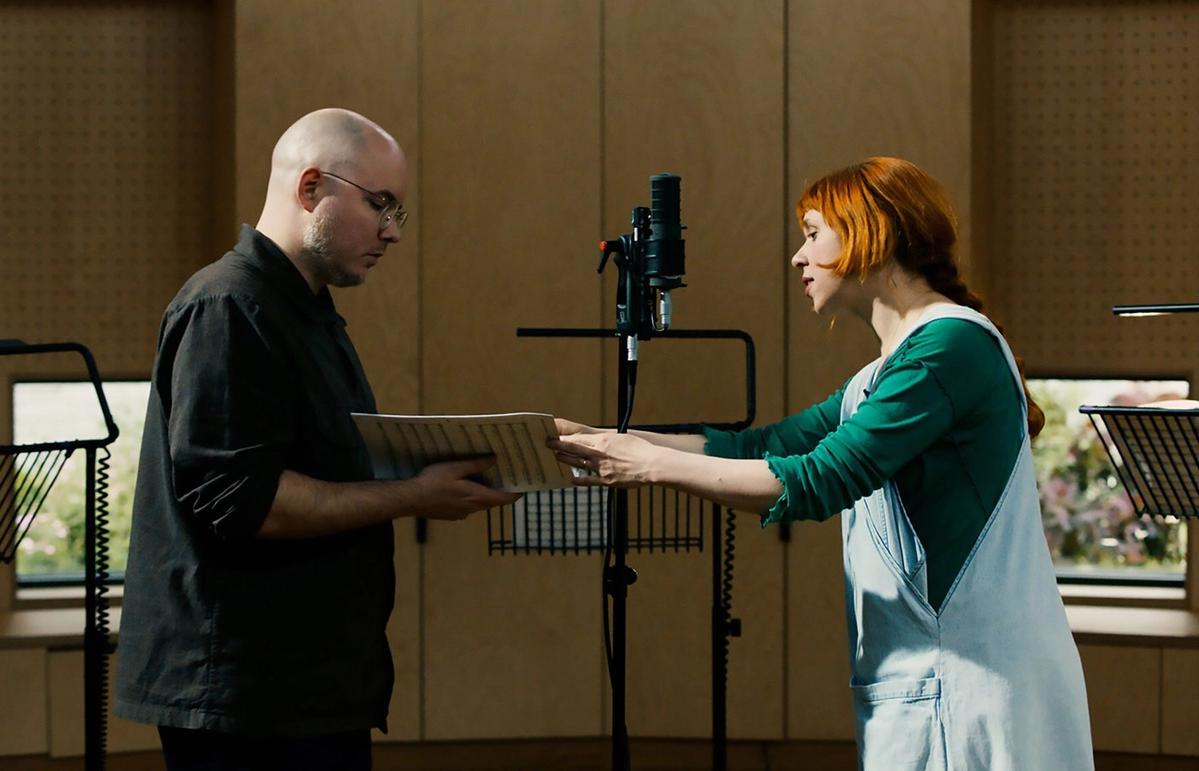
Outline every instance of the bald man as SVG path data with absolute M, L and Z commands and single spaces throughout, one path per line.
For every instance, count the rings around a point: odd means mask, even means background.
M 457 520 L 478 509 L 510 503 L 517 498 L 470 481 L 489 461 L 436 464 L 409 481 L 376 481 L 350 412 L 376 412 L 374 397 L 327 288 L 359 285 L 403 231 L 408 172 L 404 154 L 394 139 L 375 123 L 347 110 L 325 109 L 303 116 L 282 135 L 275 148 L 266 198 L 257 227 L 244 225 L 236 247 L 189 279 L 166 310 L 161 326 L 136 486 L 117 666 L 116 715 L 158 725 L 168 769 L 369 769 L 371 727 L 385 728 L 394 672 L 384 631 L 394 598 L 392 519 L 415 516 Z

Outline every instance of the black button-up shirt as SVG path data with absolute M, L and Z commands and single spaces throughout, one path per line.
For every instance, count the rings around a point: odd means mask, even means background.
M 393 534 L 390 523 L 312 539 L 264 540 L 255 537 L 273 501 L 280 473 L 286 468 L 326 481 L 371 480 L 371 465 L 349 412 L 375 412 L 374 398 L 327 288 L 314 295 L 296 268 L 271 240 L 245 225 L 236 248 L 191 277 L 168 307 L 162 322 L 141 451 L 120 634 L 115 712 L 123 717 L 163 725 L 252 734 L 313 734 L 384 725 L 394 674 L 384 628 L 394 600 Z

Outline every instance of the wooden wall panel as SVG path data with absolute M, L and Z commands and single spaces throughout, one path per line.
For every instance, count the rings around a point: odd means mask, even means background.
M 84 659 L 82 650 L 48 651 L 46 679 L 49 753 L 51 757 L 74 757 L 85 753 L 85 723 L 83 689 Z M 110 698 L 107 728 L 107 752 L 112 753 L 130 752 L 142 750 L 157 750 L 160 746 L 157 730 L 154 726 L 120 719 L 112 715 Z M 116 657 L 110 660 L 109 674 L 110 688 L 116 672 Z
M 592 343 L 516 339 L 516 326 L 598 326 L 600 321 L 593 248 L 599 237 L 599 5 L 593 0 L 480 3 L 444 0 L 422 5 L 422 209 L 422 408 L 429 413 L 535 410 L 594 422 L 600 414 L 599 345 Z M 460 523 L 432 523 L 425 553 L 425 737 L 431 739 L 595 735 L 601 730 L 599 562 L 595 557 L 488 556 L 484 514 Z
M 802 242 L 792 208 L 808 183 L 833 170 L 873 155 L 896 155 L 920 164 L 946 186 L 962 223 L 962 261 L 969 277 L 969 223 L 971 180 L 970 118 L 970 4 L 943 0 L 878 4 L 867 0 L 788 2 L 788 104 L 787 219 L 789 254 Z M 818 526 L 804 522 L 793 528 L 794 539 L 788 554 L 788 738 L 852 738 L 853 732 L 848 683 L 838 522 Z M 814 316 L 795 270 L 788 270 L 787 412 L 797 412 L 832 392 L 863 365 L 878 356 L 878 344 L 870 328 L 855 318 L 838 318 L 830 330 L 830 318 Z
M 0 722 L 0 757 L 7 755 L 40 754 L 47 752 L 47 724 L 46 653 L 44 649 L 29 650 L 0 650 L 0 683 L 4 683 L 3 718 Z
M 205 117 L 210 97 L 211 37 L 204 2 L 118 2 L 0 3 L 0 136 L 0 234 L 0 338 L 20 338 L 29 342 L 80 341 L 92 349 L 103 377 L 144 378 L 151 368 L 161 312 L 184 279 L 206 260 L 211 193 L 208 178 L 211 131 Z M 11 437 L 11 383 L 14 379 L 87 376 L 77 355 L 0 358 L 0 442 Z M 12 606 L 13 566 L 0 564 L 0 609 Z
M 604 233 L 607 238 L 627 232 L 631 207 L 650 204 L 649 176 L 666 170 L 681 176 L 681 210 L 687 253 L 687 288 L 674 292 L 675 328 L 738 328 L 750 332 L 758 347 L 758 411 L 762 419 L 776 419 L 782 413 L 782 351 L 785 254 L 780 210 L 783 194 L 783 5 L 778 2 L 708 2 L 610 0 L 605 5 L 604 50 Z M 642 575 L 629 594 L 628 728 L 633 735 L 710 736 L 710 654 L 711 560 L 705 555 L 634 555 L 628 560 Z M 729 693 L 729 735 L 734 737 L 775 738 L 782 736 L 782 548 L 774 531 L 760 533 L 754 516 L 745 516 L 738 541 L 733 611 L 744 621 L 745 636 L 732 642 Z M 633 422 L 731 421 L 745 414 L 741 351 L 736 345 L 651 340 L 643 345 Z M 605 362 L 608 386 L 606 419 L 615 421 L 615 354 L 612 350 Z M 605 320 L 613 322 L 616 272 L 605 283 Z
M 407 151 L 410 176 L 408 198 L 414 211 L 399 244 L 391 246 L 364 286 L 336 292 L 335 299 L 371 381 L 381 410 L 395 412 L 415 411 L 418 401 L 419 246 L 421 242 L 418 83 L 417 1 L 412 0 L 384 3 L 362 0 L 332 4 L 315 0 L 258 1 L 238 3 L 236 21 L 236 108 L 237 221 L 253 224 L 259 217 L 269 175 L 271 151 L 280 134 L 300 116 L 318 108 L 336 106 L 358 111 L 387 129 Z M 231 226 L 223 250 L 236 241 L 237 231 Z
M 1199 105 L 1193 42 L 1199 34 L 1199 4 L 1158 0 L 1039 2 L 1031 0 L 998 0 L 992 4 L 994 64 L 991 110 L 994 127 L 994 281 L 1010 338 L 1032 371 L 1064 374 L 1182 374 L 1193 378 L 1199 369 L 1194 316 L 1120 319 L 1110 313 L 1113 304 L 1192 302 L 1199 296 L 1199 227 L 1193 190 L 1199 155 L 1192 119 Z
M 848 642 L 846 630 L 840 522 L 830 521 L 823 524 L 801 523 L 792 526 L 792 540 L 787 556 L 787 659 L 784 673 L 787 685 L 787 739 L 840 740 L 854 739 L 854 724 L 849 685 L 850 679 Z
M 204 2 L 65 2 L 61 3 L 6 3 L 0 6 L 0 112 L 4 114 L 0 158 L 5 180 L 0 197 L 0 267 L 0 335 L 36 342 L 79 340 L 92 348 L 103 373 L 146 374 L 150 369 L 162 310 L 187 275 L 204 263 L 209 247 L 209 126 L 204 119 L 210 99 L 208 19 Z
M 1196 33 L 1194 3 L 1000 0 L 885 3 L 781 0 L 746 3 L 618 0 L 376 1 L 256 0 L 166 3 L 95 2 L 11 3 L 0 6 L 0 106 L 4 106 L 0 337 L 78 337 L 93 346 L 106 376 L 146 373 L 162 308 L 187 275 L 233 243 L 237 222 L 257 220 L 273 141 L 301 113 L 329 104 L 356 108 L 389 128 L 410 153 L 412 217 L 404 238 L 361 288 L 337 295 L 384 411 L 431 412 L 537 409 L 595 422 L 613 420 L 613 346 L 515 339 L 517 325 L 599 326 L 612 320 L 613 281 L 594 276 L 595 241 L 627 231 L 630 207 L 649 204 L 648 176 L 665 169 L 681 175 L 691 286 L 676 293 L 677 327 L 745 327 L 759 343 L 759 423 L 802 408 L 835 388 L 878 351 L 864 324 L 813 317 L 786 259 L 800 242 L 791 207 L 808 180 L 870 154 L 897 154 L 920 163 L 945 182 L 964 222 L 963 257 L 973 284 L 993 287 L 996 314 L 1034 370 L 1195 374 L 1188 318 L 1115 321 L 1106 314 L 1113 302 L 1194 300 L 1196 231 L 1185 194 L 1196 164 L 1187 120 L 1196 97 L 1188 45 Z M 599 636 L 599 560 L 579 557 L 485 557 L 485 521 L 480 517 L 431 528 L 429 545 L 417 548 L 409 522 L 397 527 L 397 607 L 389 629 L 398 667 L 391 740 L 593 735 L 605 731 L 608 707 Z M 734 613 L 745 621 L 745 637 L 731 641 L 730 735 L 748 738 L 851 739 L 838 526 L 798 525 L 786 549 L 745 515 L 740 524 Z M 630 556 L 643 579 L 631 589 L 629 725 L 634 734 L 707 735 L 710 560 L 708 554 Z M 1086 646 L 1083 651 L 1099 748 L 1198 754 L 1184 718 L 1193 699 L 1190 652 Z M 741 408 L 740 353 L 734 345 L 647 343 L 636 420 L 732 420 Z M 75 752 L 71 694 L 79 654 L 33 650 L 0 653 L 0 681 L 15 684 L 0 721 L 0 752 Z M 987 224 L 988 244 L 970 248 L 974 223 Z M 7 399 L 0 399 L 0 435 L 7 427 Z
M 419 411 L 419 247 L 421 236 L 418 77 L 418 0 L 381 3 L 362 0 L 332 4 L 315 0 L 251 0 L 236 3 L 234 14 L 235 95 L 236 218 L 241 222 L 257 222 L 269 175 L 271 150 L 281 133 L 299 117 L 317 108 L 336 106 L 358 111 L 386 128 L 407 151 L 410 173 L 408 200 L 415 211 L 399 244 L 393 245 L 362 287 L 336 291 L 335 299 L 372 384 L 380 410 L 399 414 Z M 419 557 L 412 522 L 401 521 L 396 524 L 396 605 L 389 627 L 397 678 L 392 701 L 389 740 L 418 739 L 421 712 Z M 229 223 L 219 251 L 227 249 L 236 240 L 236 223 Z
M 1079 647 L 1085 676 L 1094 747 L 1098 751 L 1153 753 L 1160 752 L 1161 649 L 1084 645 Z
M 1196 705 L 1199 695 L 1199 650 L 1165 649 L 1162 653 L 1161 728 L 1161 740 L 1160 751 L 1167 754 L 1199 756 L 1199 732 L 1195 728 Z

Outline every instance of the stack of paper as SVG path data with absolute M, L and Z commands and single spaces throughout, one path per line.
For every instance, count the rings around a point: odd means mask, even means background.
M 353 418 L 368 449 L 377 479 L 409 479 L 428 465 L 443 461 L 494 455 L 498 464 L 483 475 L 488 486 L 512 492 L 524 492 L 572 487 L 571 468 L 559 463 L 545 443 L 547 439 L 558 437 L 553 416 L 540 413 L 515 413 L 484 415 L 429 416 L 407 416 L 352 413 Z

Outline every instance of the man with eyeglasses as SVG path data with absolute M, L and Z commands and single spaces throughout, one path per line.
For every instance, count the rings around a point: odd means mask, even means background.
M 330 108 L 305 115 L 284 132 L 275 147 L 264 208 L 256 227 L 244 225 L 236 247 L 190 279 L 167 308 L 160 331 L 135 496 L 117 667 L 116 715 L 158 725 L 168 770 L 370 769 L 370 728 L 385 728 L 394 671 L 384 630 L 394 599 L 392 519 L 415 516 L 457 520 L 476 510 L 512 503 L 517 497 L 471 481 L 494 460 L 434 464 L 410 481 L 374 481 L 370 461 L 349 413 L 377 411 L 373 394 L 327 288 L 359 285 L 402 232 L 408 170 L 403 151 L 381 127 L 354 112 Z

